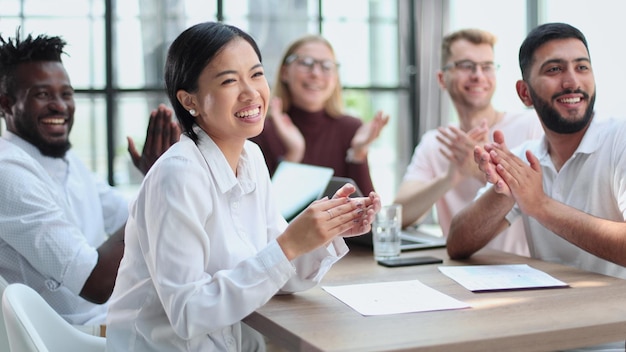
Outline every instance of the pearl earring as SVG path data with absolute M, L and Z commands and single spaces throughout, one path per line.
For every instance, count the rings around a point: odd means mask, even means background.
M 196 112 L 195 109 L 190 109 L 189 112 L 192 116 L 196 116 Z

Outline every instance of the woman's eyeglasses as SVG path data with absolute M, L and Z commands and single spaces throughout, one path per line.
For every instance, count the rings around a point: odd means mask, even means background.
M 338 63 L 331 60 L 318 60 L 308 56 L 300 56 L 296 54 L 292 54 L 286 58 L 285 62 L 288 64 L 294 63 L 299 71 L 309 73 L 313 71 L 317 64 L 323 74 L 327 75 L 331 74 L 335 72 L 339 66 Z

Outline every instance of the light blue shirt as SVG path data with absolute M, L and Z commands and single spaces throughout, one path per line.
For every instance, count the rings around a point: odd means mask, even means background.
M 98 260 L 97 247 L 111 234 L 123 226 L 128 216 L 128 201 L 117 191 L 93 175 L 71 150 L 62 158 L 53 158 L 42 155 L 37 148 L 10 132 L 5 132 L 0 141 L 0 193 L 2 197 L 0 204 L 0 274 L 9 282 L 21 282 L 33 288 L 62 316 L 71 324 L 80 325 L 102 324 L 105 320 L 106 306 L 93 304 L 81 298 L 79 294 Z

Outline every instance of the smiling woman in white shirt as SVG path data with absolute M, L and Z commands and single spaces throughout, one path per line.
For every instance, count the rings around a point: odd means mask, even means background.
M 107 321 L 107 350 L 115 351 L 240 351 L 248 348 L 250 327 L 242 329 L 241 320 L 278 293 L 305 290 L 317 284 L 332 265 L 349 251 L 342 238 L 367 233 L 374 215 L 380 208 L 380 197 L 373 192 L 367 197 L 349 198 L 355 187 L 345 185 L 333 198 L 316 201 L 289 224 L 282 217 L 271 195 L 271 183 L 264 159 L 258 147 L 247 139 L 261 132 L 267 110 L 269 91 L 257 45 L 250 36 L 236 27 L 208 21 L 188 28 L 170 46 L 166 66 L 165 79 L 169 97 L 184 132 L 180 141 L 159 159 L 146 176 L 136 199 L 131 205 L 126 232 L 126 247 L 111 300 Z M 264 350 L 262 343 L 257 349 Z

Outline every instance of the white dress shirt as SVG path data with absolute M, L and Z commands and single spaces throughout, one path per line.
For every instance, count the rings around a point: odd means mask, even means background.
M 511 151 L 526 162 L 525 151 L 530 150 L 539 160 L 542 168 L 544 192 L 553 199 L 584 212 L 603 219 L 623 222 L 626 218 L 626 138 L 626 119 L 611 119 L 595 116 L 575 152 L 557 172 L 548 153 L 545 139 L 526 143 Z M 572 244 L 550 231 L 533 218 L 523 215 L 517 204 L 506 217 L 510 221 L 521 215 L 526 228 L 531 255 L 542 260 L 559 263 L 585 270 L 626 279 L 626 268 L 595 256 Z
M 128 201 L 118 192 L 101 180 L 96 179 L 93 175 L 71 150 L 62 158 L 53 158 L 42 155 L 36 147 L 6 130 L 0 140 L 0 191 L 2 197 L 0 204 L 0 273 L 9 283 L 20 282 L 33 288 L 62 316 L 71 324 L 100 324 L 105 322 L 106 306 L 93 304 L 81 298 L 79 294 L 98 260 L 97 247 L 111 234 L 123 226 L 128 216 Z
M 126 248 L 110 303 L 107 325 L 107 350 L 112 351 L 240 351 L 242 338 L 240 321 L 280 291 L 292 292 L 307 289 L 317 284 L 333 263 L 348 251 L 343 239 L 337 238 L 328 246 L 289 262 L 275 240 L 287 226 L 271 196 L 271 183 L 264 159 L 257 145 L 246 140 L 239 162 L 236 177 L 220 150 L 206 133 L 196 127 L 199 140 L 197 145 L 185 135 L 162 156 L 147 174 L 136 199 L 131 205 L 126 231 Z

